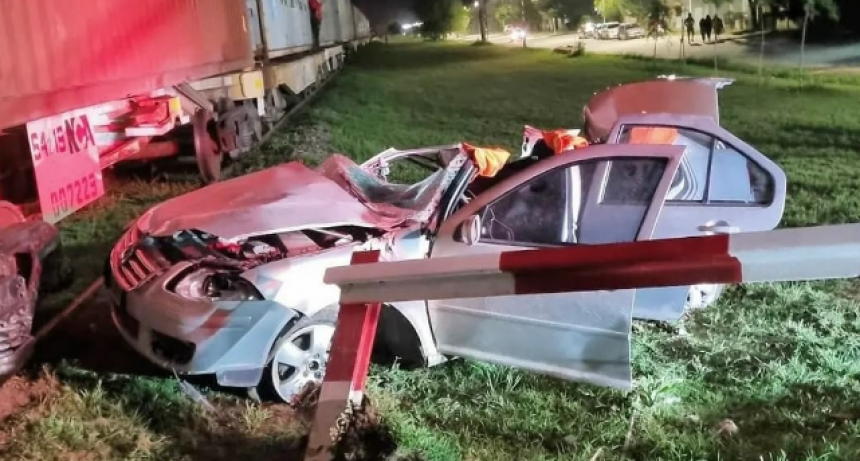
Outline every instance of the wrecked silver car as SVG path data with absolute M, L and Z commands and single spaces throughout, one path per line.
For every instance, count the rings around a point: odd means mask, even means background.
M 338 287 L 322 282 L 325 269 L 347 264 L 356 250 L 379 249 L 387 260 L 430 258 L 562 245 L 583 245 L 776 228 L 783 213 L 786 183 L 783 171 L 762 154 L 718 125 L 717 90 L 726 82 L 713 79 L 660 79 L 615 87 L 595 96 L 585 109 L 583 129 L 564 134 L 578 138 L 574 149 L 554 149 L 533 130 L 525 132 L 523 157 L 488 173 L 488 162 L 464 144 L 415 150 L 388 150 L 359 165 L 337 154 L 313 170 L 295 161 L 194 191 L 151 208 L 133 223 L 111 252 L 107 280 L 114 299 L 113 319 L 125 339 L 150 361 L 181 374 L 213 374 L 221 385 L 249 388 L 288 401 L 306 385 L 323 378 L 338 307 Z M 590 383 L 628 389 L 631 385 L 630 342 L 632 318 L 677 321 L 688 307 L 702 307 L 715 301 L 720 287 L 677 287 L 458 300 L 402 302 L 383 307 L 376 349 L 409 364 L 433 366 L 452 356 L 469 357 Z M 410 181 L 395 182 L 390 171 L 407 163 Z

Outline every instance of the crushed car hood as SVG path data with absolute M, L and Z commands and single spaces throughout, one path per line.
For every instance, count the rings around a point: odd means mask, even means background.
M 387 229 L 401 222 L 374 212 L 330 179 L 298 162 L 290 162 L 247 175 L 214 184 L 166 201 L 148 210 L 137 222 L 138 229 L 147 235 L 166 236 L 182 230 L 196 229 L 228 240 L 238 240 L 258 235 L 302 229 L 349 225 Z

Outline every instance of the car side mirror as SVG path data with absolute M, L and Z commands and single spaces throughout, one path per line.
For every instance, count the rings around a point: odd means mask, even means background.
M 471 246 L 479 241 L 481 233 L 481 218 L 477 215 L 471 215 L 462 222 L 458 228 L 457 233 L 456 240 Z

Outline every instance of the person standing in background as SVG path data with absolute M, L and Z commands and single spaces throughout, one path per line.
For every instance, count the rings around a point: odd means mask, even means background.
M 688 15 L 684 22 L 688 41 L 689 44 L 692 44 L 693 39 L 694 35 L 694 30 L 695 22 L 693 17 L 691 13 L 688 13 Z
M 705 18 L 701 18 L 699 21 L 699 28 L 703 43 L 706 41 L 705 20 Z
M 711 15 L 706 15 L 705 19 L 704 20 L 704 28 L 703 32 L 706 36 L 707 37 L 707 41 L 710 42 L 711 40 L 711 36 L 713 24 L 712 20 L 710 16 Z
M 313 39 L 313 49 L 320 49 L 320 41 L 319 37 L 322 18 L 322 5 L 321 0 L 308 0 L 311 16 L 311 23 Z
M 714 38 L 716 42 L 719 42 L 719 36 L 723 34 L 724 30 L 724 26 L 723 21 L 719 16 L 715 14 L 713 21 L 713 26 Z

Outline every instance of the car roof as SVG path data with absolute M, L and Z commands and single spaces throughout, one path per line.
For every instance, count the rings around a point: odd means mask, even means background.
M 719 123 L 718 90 L 731 83 L 731 79 L 709 78 L 679 78 L 671 76 L 667 77 L 615 86 L 594 95 L 583 110 L 585 129 L 589 138 L 593 140 L 603 140 L 608 135 L 619 117 L 632 114 L 661 113 L 679 114 L 711 117 L 715 122 Z

